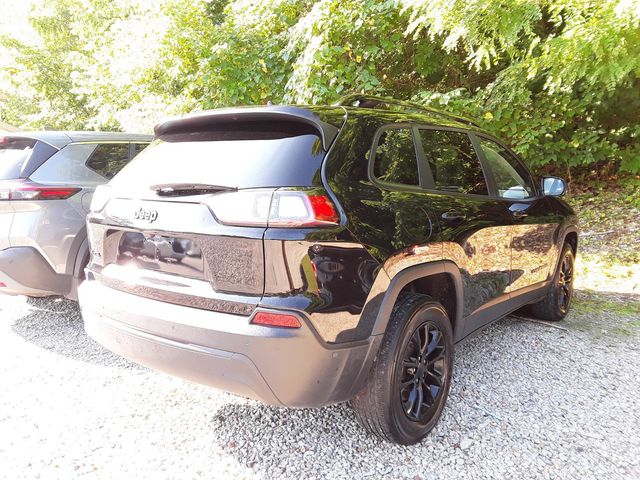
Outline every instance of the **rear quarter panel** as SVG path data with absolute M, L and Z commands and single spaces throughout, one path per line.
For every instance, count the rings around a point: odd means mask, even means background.
M 37 249 L 50 264 L 57 273 L 68 274 L 68 259 L 72 249 L 76 236 L 84 232 L 85 226 L 85 213 L 78 205 L 79 199 L 13 202 L 15 206 L 15 214 L 10 236 L 12 246 L 28 246 Z

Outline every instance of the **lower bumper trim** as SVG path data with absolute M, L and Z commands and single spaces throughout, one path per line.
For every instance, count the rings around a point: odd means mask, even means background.
M 0 293 L 16 295 L 40 296 L 61 295 L 69 294 L 73 276 L 57 274 L 44 257 L 34 247 L 10 247 L 0 251 L 0 281 L 7 286 L 0 288 Z
M 129 327 L 117 321 L 103 318 L 99 321 L 85 321 L 85 329 L 90 336 L 116 353 L 128 359 L 154 369 L 198 383 L 275 405 L 282 405 L 268 386 L 251 360 L 244 355 L 192 344 L 184 344 L 167 339 L 157 337 Z
M 250 323 L 250 317 L 210 311 L 137 296 L 111 288 L 96 280 L 87 280 L 79 287 L 79 297 L 86 330 L 90 336 L 107 348 L 133 361 L 163 372 L 271 404 L 293 407 L 317 407 L 347 400 L 353 397 L 363 385 L 382 337 L 376 336 L 357 343 L 335 346 L 326 345 L 315 334 L 301 315 L 302 327 L 297 329 L 267 327 Z

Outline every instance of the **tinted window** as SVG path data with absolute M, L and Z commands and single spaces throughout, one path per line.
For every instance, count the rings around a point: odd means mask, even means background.
M 487 186 L 479 160 L 476 155 L 472 144 L 467 134 L 462 132 L 420 129 L 421 143 L 433 177 L 434 184 L 436 189 L 445 191 L 469 194 L 477 194 L 484 195 L 488 194 Z
M 487 139 L 480 139 L 480 143 L 489 167 L 495 180 L 499 196 L 504 198 L 521 199 L 531 197 L 533 193 L 529 174 L 525 169 L 513 156 L 510 152 L 494 142 Z
M 0 180 L 11 180 L 20 178 L 20 174 L 23 166 L 30 156 L 33 150 L 36 141 L 32 139 L 15 139 L 4 137 L 0 137 Z
M 105 178 L 94 171 L 86 167 L 85 163 L 97 146 L 96 144 L 70 144 L 58 151 L 33 173 L 30 177 L 33 181 L 40 183 L 48 183 L 52 184 L 61 183 L 94 183 L 98 184 L 105 183 Z
M 133 153 L 132 157 L 134 157 L 137 155 L 149 145 L 149 143 L 134 143 L 132 144 L 133 148 Z
M 375 152 L 374 163 L 374 176 L 380 180 L 386 182 L 408 185 L 419 185 L 418 167 L 411 128 L 402 128 L 400 129 L 390 129 L 383 132 L 378 141 Z
M 310 186 L 320 183 L 320 168 L 324 155 L 321 139 L 307 128 L 290 127 L 281 123 L 221 126 L 216 131 L 204 132 L 186 132 L 156 140 L 127 165 L 111 183 L 124 188 L 169 183 L 206 183 L 241 188 L 259 187 Z
M 113 144 L 99 144 L 89 159 L 86 163 L 87 167 L 93 170 L 109 180 L 115 176 L 129 161 L 129 143 L 115 143 Z

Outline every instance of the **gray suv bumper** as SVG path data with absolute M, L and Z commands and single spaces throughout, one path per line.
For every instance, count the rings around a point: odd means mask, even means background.
M 347 400 L 353 397 L 362 386 L 379 345 L 380 337 L 338 348 L 328 348 L 305 323 L 298 329 L 272 328 L 250 324 L 248 317 L 216 312 L 167 303 L 137 296 L 107 287 L 96 281 L 85 281 L 79 288 L 80 303 L 87 333 L 107 348 L 131 360 L 157 370 L 271 404 L 295 407 L 315 407 Z
M 11 247 L 0 251 L 0 280 L 5 286 L 0 289 L 0 293 L 15 295 L 41 296 L 60 295 L 65 295 L 70 291 L 72 276 L 57 274 L 47 261 L 34 247 Z

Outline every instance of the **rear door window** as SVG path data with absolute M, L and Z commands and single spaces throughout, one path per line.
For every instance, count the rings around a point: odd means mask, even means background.
M 450 192 L 467 194 L 488 195 L 487 185 L 481 165 L 468 135 L 464 132 L 427 129 L 419 129 L 421 144 L 432 175 L 435 189 Z
M 129 143 L 100 143 L 95 149 L 86 163 L 87 167 L 103 176 L 105 179 L 109 180 L 115 176 L 129 161 Z
M 313 186 L 321 183 L 320 166 L 325 155 L 320 138 L 314 128 L 302 124 L 283 122 L 244 122 L 236 124 L 211 126 L 212 130 L 205 132 L 186 132 L 157 139 L 128 164 L 112 181 L 112 185 L 128 189 L 142 188 L 157 184 L 176 183 L 202 183 L 241 188 L 297 186 Z
M 377 142 L 375 150 L 373 171 L 375 178 L 386 183 L 399 184 L 413 186 L 419 186 L 419 180 L 418 163 L 414 144 L 412 128 L 394 128 L 383 131 Z
M 15 139 L 4 137 L 0 137 L 0 180 L 12 180 L 20 178 L 23 165 L 27 162 L 37 141 L 33 139 Z

